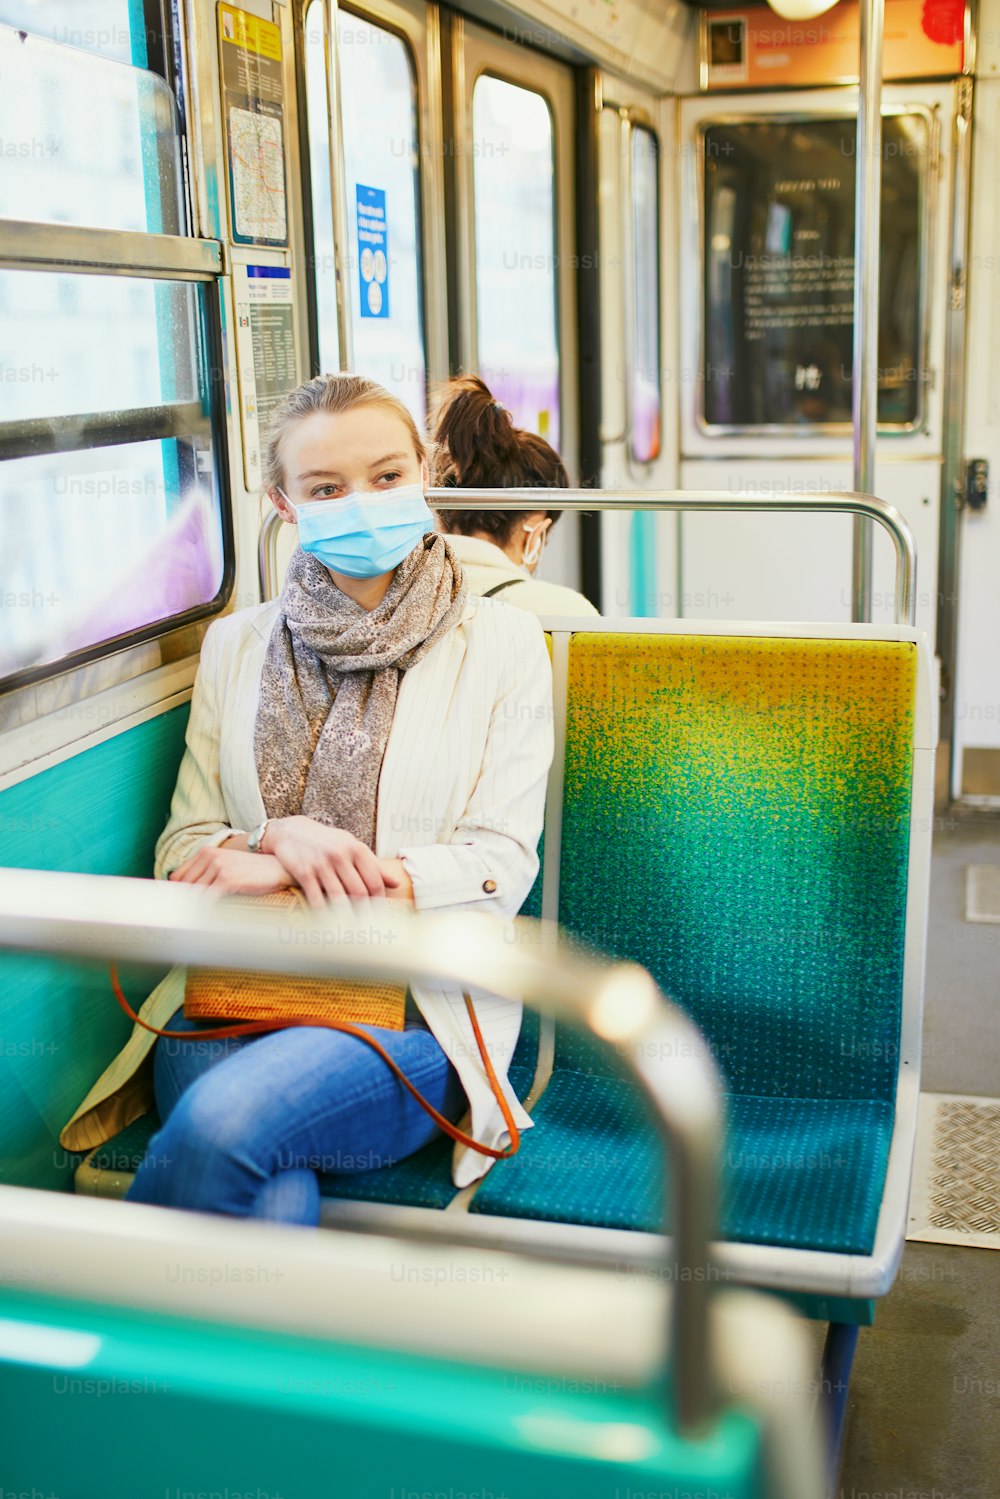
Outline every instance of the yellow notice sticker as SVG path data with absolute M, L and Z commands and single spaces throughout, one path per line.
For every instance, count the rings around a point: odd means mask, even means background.
M 265 58 L 280 61 L 282 55 L 280 30 L 277 25 L 263 20 L 238 8 L 225 4 L 219 4 L 219 27 L 221 40 Z

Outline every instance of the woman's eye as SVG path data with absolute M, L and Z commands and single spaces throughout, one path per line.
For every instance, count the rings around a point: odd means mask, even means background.
M 334 496 L 339 486 L 332 484 L 325 484 L 318 487 L 312 491 L 311 498 L 329 498 Z
M 380 481 L 387 484 L 392 484 L 398 481 L 401 477 L 400 471 L 389 471 L 380 475 Z

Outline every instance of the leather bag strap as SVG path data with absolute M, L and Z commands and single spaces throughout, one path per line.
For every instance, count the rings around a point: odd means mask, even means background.
M 511 1137 L 511 1144 L 503 1150 L 482 1144 L 450 1122 L 423 1096 L 377 1039 L 361 1027 L 348 1022 L 307 1018 L 283 1018 L 280 1023 L 268 1020 L 242 1022 L 222 1027 L 200 1028 L 195 1032 L 160 1029 L 143 1020 L 131 1006 L 120 985 L 117 965 L 111 965 L 110 972 L 112 989 L 119 1004 L 133 1022 L 158 1036 L 185 1040 L 225 1038 L 270 1032 L 298 1026 L 323 1026 L 356 1036 L 378 1053 L 420 1106 L 426 1111 L 444 1133 L 455 1141 L 493 1159 L 504 1159 L 516 1154 L 520 1146 L 521 1136 L 488 1054 L 471 997 L 467 993 L 463 996 L 485 1071 Z
M 529 580 L 522 578 L 514 578 L 505 580 L 485 591 L 481 596 L 483 598 L 490 598 L 507 588 Z

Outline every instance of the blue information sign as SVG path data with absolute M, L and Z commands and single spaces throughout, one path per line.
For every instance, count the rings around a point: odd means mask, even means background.
M 386 208 L 384 190 L 356 184 L 356 207 L 361 317 L 388 318 L 390 310 L 389 297 Z

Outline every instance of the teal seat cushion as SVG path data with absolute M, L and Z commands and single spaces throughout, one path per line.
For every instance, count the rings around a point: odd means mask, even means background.
M 135 1120 L 96 1149 L 89 1159 L 89 1166 L 93 1170 L 121 1173 L 135 1173 L 145 1155 L 150 1141 L 160 1126 L 158 1113 L 154 1110 Z
M 443 1136 L 398 1164 L 360 1173 L 327 1173 L 320 1177 L 321 1196 L 327 1197 L 390 1203 L 415 1207 L 444 1208 L 456 1194 L 451 1172 L 453 1143 Z M 525 1009 L 520 1035 L 508 1075 L 518 1097 L 523 1101 L 530 1089 L 534 1076 L 538 1042 L 538 1015 Z
M 863 1255 L 872 1250 L 892 1129 L 892 1107 L 879 1101 L 778 1099 L 730 1095 L 723 1167 L 722 1236 L 728 1240 Z M 662 1151 L 657 1136 L 629 1084 L 615 1077 L 556 1071 L 534 1111 L 536 1128 L 526 1133 L 518 1156 L 494 1166 L 472 1201 L 471 1211 L 485 1215 L 537 1219 L 620 1229 L 658 1231 L 664 1222 Z
M 727 1239 L 862 1254 L 871 1252 L 892 1127 L 891 1110 L 876 1102 L 779 1100 L 732 1097 L 728 1101 L 730 1120 L 723 1170 L 723 1233 Z M 535 1110 L 536 1128 L 525 1133 L 519 1155 L 494 1167 L 474 1197 L 471 1211 L 486 1214 L 655 1232 L 663 1222 L 661 1156 L 658 1143 L 628 1085 L 616 1079 L 563 1072 L 554 1076 Z M 441 1139 L 398 1165 L 364 1173 L 321 1176 L 322 1196 L 443 1209 L 456 1192 L 451 1180 L 451 1142 Z M 151 1112 L 127 1127 L 95 1152 L 90 1167 L 124 1174 L 137 1170 L 160 1120 Z

